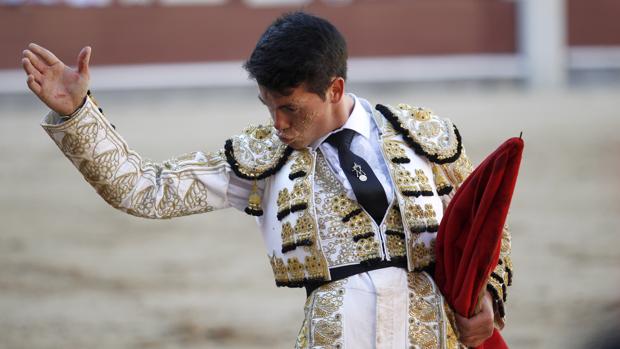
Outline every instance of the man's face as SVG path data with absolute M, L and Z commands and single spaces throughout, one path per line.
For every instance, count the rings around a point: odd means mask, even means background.
M 269 111 L 280 140 L 295 149 L 301 149 L 306 147 L 318 139 L 332 130 L 330 121 L 332 110 L 332 105 L 328 100 L 324 100 L 314 93 L 307 91 L 305 85 L 304 84 L 292 89 L 292 93 L 287 96 L 269 90 L 259 85 L 259 98 Z

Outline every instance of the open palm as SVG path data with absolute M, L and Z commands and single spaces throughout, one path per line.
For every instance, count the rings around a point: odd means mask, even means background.
M 22 65 L 28 76 L 27 83 L 30 89 L 50 108 L 61 115 L 69 115 L 79 108 L 87 92 L 89 83 L 89 63 L 91 52 L 91 47 L 85 47 L 80 51 L 77 61 L 77 69 L 73 69 L 67 66 L 52 53 L 46 49 L 31 42 L 23 53 Z

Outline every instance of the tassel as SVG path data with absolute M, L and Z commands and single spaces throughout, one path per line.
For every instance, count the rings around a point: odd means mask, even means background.
M 248 207 L 245 208 L 245 212 L 250 215 L 255 216 L 263 216 L 263 211 L 261 205 L 261 198 L 258 192 L 257 183 L 255 179 L 253 185 L 248 201 Z
M 438 165 L 434 164 L 432 168 L 433 173 L 438 195 L 441 196 L 446 195 L 452 192 L 453 188 L 448 181 L 442 171 L 439 167 Z

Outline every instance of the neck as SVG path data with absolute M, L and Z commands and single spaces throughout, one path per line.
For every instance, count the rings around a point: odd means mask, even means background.
M 355 104 L 354 100 L 349 94 L 345 94 L 341 100 L 336 106 L 334 117 L 334 124 L 331 130 L 332 131 L 341 127 L 345 124 L 352 112 Z

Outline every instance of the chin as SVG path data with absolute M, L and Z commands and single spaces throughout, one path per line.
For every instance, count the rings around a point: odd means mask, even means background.
M 301 141 L 297 140 L 292 140 L 291 142 L 287 144 L 290 147 L 296 150 L 298 150 L 305 149 L 308 145 Z

